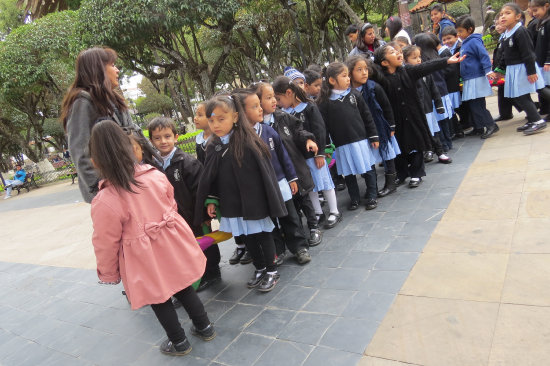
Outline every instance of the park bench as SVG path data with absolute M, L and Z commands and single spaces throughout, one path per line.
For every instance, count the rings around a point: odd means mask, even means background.
M 19 194 L 21 189 L 26 189 L 28 193 L 33 185 L 35 188 L 39 188 L 34 178 L 34 172 L 31 172 L 26 175 L 24 183 L 21 185 L 15 186 L 14 185 L 13 190 L 17 190 L 18 194 Z

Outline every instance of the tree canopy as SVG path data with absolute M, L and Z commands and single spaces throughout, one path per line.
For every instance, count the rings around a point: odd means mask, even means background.
M 18 0 L 19 10 L 10 0 L 0 0 L 0 155 L 13 154 L 17 147 L 35 161 L 41 158 L 46 144 L 60 145 L 65 142 L 52 123 L 59 115 L 61 98 L 74 76 L 74 61 L 79 51 L 90 46 L 109 46 L 116 50 L 120 59 L 117 63 L 125 73 L 137 72 L 145 77 L 143 85 L 149 88 L 145 96 L 136 101 L 136 110 L 141 116 L 160 113 L 188 121 L 193 115 L 193 104 L 229 86 L 242 86 L 261 79 L 270 79 L 282 73 L 284 66 L 291 65 L 302 69 L 311 64 L 322 64 L 346 57 L 350 46 L 343 34 L 349 24 L 368 20 L 381 22 L 396 10 L 396 2 L 392 0 L 297 0 L 293 2 L 285 0 L 133 0 Z

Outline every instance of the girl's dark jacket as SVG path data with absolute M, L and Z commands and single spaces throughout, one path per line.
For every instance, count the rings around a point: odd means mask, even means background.
M 431 74 L 417 80 L 416 84 L 419 95 L 422 102 L 422 107 L 424 114 L 433 112 L 433 105 L 435 104 L 437 110 L 441 110 L 443 107 L 443 105 L 439 91 L 435 85 Z
M 369 108 L 377 129 L 380 144 L 379 149 L 381 155 L 384 160 L 389 160 L 386 158 L 389 151 L 388 146 L 391 136 L 391 132 L 395 130 L 395 124 L 392 107 L 383 88 L 377 83 L 372 80 L 368 80 L 363 86 L 361 92 L 362 95 Z
M 433 72 L 445 68 L 447 64 L 447 59 L 442 58 L 425 62 L 418 65 L 407 65 L 399 68 L 392 74 L 381 70 L 381 68 L 377 67 L 371 78 L 379 83 L 383 88 L 392 104 L 396 126 L 395 135 L 403 155 L 409 154 L 412 150 L 423 151 L 427 151 L 432 150 L 431 141 L 431 135 L 425 117 L 425 113 L 421 107 L 422 102 L 416 88 L 416 81 L 424 76 L 428 75 Z
M 368 106 L 360 92 L 355 89 L 351 89 L 348 94 L 335 100 L 328 99 L 320 104 L 319 107 L 327 128 L 328 134 L 336 147 L 338 147 L 367 139 L 371 142 L 378 142 L 379 140 L 377 129 Z
M 313 190 L 314 186 L 313 180 L 309 169 L 305 161 L 304 155 L 302 151 L 305 151 L 307 140 L 315 141 L 315 136 L 310 132 L 306 131 L 302 126 L 302 122 L 295 117 L 281 110 L 277 110 L 273 113 L 274 121 L 272 127 L 279 135 L 288 153 L 296 172 L 298 179 L 299 192 L 302 196 Z M 320 150 L 324 146 L 318 146 Z
M 449 94 L 461 91 L 460 90 L 460 63 L 456 64 L 451 64 L 446 67 L 443 72 L 446 84 L 447 90 Z M 440 54 L 441 57 L 448 58 L 453 56 L 448 48 L 443 51 Z M 457 46 L 455 53 L 460 52 L 460 46 Z
M 319 148 L 317 155 L 325 156 L 323 154 L 327 136 L 325 127 L 325 123 L 317 105 L 311 102 L 307 102 L 307 105 L 303 111 L 295 113 L 294 116 L 302 122 L 303 129 L 313 134 L 315 138 L 314 139 Z M 300 149 L 306 159 L 314 157 L 315 153 L 306 151 L 305 145 Z
M 165 169 L 165 173 L 174 190 L 174 197 L 177 204 L 178 213 L 182 216 L 191 228 L 196 236 L 202 236 L 203 232 L 200 225 L 194 225 L 195 206 L 200 177 L 203 169 L 203 166 L 200 161 L 176 147 L 176 150 L 170 162 L 170 165 Z
M 206 160 L 204 170 L 200 178 L 195 211 L 195 225 L 198 225 L 204 221 L 204 205 L 207 198 L 214 198 L 219 200 L 219 206 L 222 217 L 242 217 L 246 220 L 257 220 L 269 217 L 283 217 L 288 215 L 270 159 L 259 155 L 249 147 L 245 147 L 243 156 L 239 165 L 229 148 L 232 142 L 223 145 L 218 136 L 213 136 L 211 141 L 207 145 Z

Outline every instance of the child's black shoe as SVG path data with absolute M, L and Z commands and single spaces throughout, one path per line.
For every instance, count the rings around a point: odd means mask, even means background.
M 369 199 L 366 204 L 366 210 L 372 210 L 376 208 L 377 208 L 377 201 L 374 199 Z
M 167 339 L 163 341 L 160 347 L 160 351 L 165 354 L 175 356 L 183 356 L 191 352 L 192 348 L 187 338 L 183 341 L 175 344 L 171 341 Z
M 240 258 L 240 263 L 244 265 L 244 264 L 248 264 L 252 262 L 253 260 L 251 254 L 247 251 L 245 251 L 245 252 L 241 259 Z
M 245 248 L 239 248 L 237 247 L 234 252 L 232 256 L 229 260 L 229 264 L 233 265 L 239 263 L 239 262 L 244 255 L 245 253 Z
M 310 239 L 308 239 L 308 243 L 311 248 L 320 244 L 322 240 L 322 232 L 318 229 L 311 229 L 310 232 Z
M 266 273 L 265 269 L 263 270 L 256 270 L 253 275 L 253 276 L 247 283 L 247 287 L 250 288 L 254 288 L 258 286 L 262 281 L 266 275 Z
M 281 276 L 277 273 L 273 273 L 269 274 L 266 274 L 263 279 L 260 285 L 259 286 L 258 290 L 262 292 L 268 292 L 272 290 L 274 290 L 273 289 L 277 283 L 280 277 Z
M 193 325 L 192 325 L 190 330 L 193 335 L 200 338 L 204 341 L 209 341 L 215 338 L 216 337 L 216 333 L 213 324 L 209 324 L 208 326 L 201 330 L 199 330 Z

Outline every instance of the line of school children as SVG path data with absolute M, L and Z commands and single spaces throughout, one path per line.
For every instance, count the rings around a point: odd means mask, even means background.
M 333 62 L 323 70 L 311 66 L 303 73 L 290 67 L 271 84 L 262 82 L 215 96 L 197 106 L 195 124 L 201 131 L 196 138 L 196 158 L 176 147 L 178 136 L 173 121 L 163 117 L 155 118 L 148 126 L 151 143 L 159 152 L 153 152 L 143 136 L 129 131 L 130 139 L 114 122 L 102 121 L 93 126 L 90 147 L 91 156 L 104 181 L 92 207 L 98 274 L 103 283 L 117 283 L 122 279 L 133 309 L 150 303 L 168 337 L 159 348 L 164 354 L 179 355 L 189 354 L 191 346 L 174 310 L 178 299 L 193 321 L 192 334 L 208 342 L 217 334 L 191 284 L 200 277 L 199 291 L 221 280 L 219 247 L 213 244 L 200 255 L 194 237 L 210 232 L 212 219 L 218 218 L 221 231 L 232 233 L 237 246 L 229 263 L 253 263 L 254 271 L 246 286 L 265 292 L 273 291 L 280 278 L 277 268 L 285 259 L 287 249 L 301 265 L 313 260 L 308 248 L 321 244 L 322 229 L 332 229 L 344 219 L 337 206 L 336 187 L 345 183 L 350 198 L 347 210 L 358 210 L 362 199 L 356 175 L 364 177 L 366 187 L 364 206 L 366 210 L 376 209 L 378 199 L 392 193 L 409 178 L 409 188 L 419 187 L 425 174 L 425 162 L 433 160 L 433 150 L 442 164 L 452 163 L 447 153 L 452 147 L 453 134 L 461 134 L 469 122 L 482 133 L 480 138 L 488 138 L 500 130 L 485 106 L 485 98 L 492 94 L 489 79 L 505 73 L 504 97 L 509 98 L 527 114 L 527 123 L 517 129 L 528 136 L 547 127 L 529 95 L 537 90 L 543 99 L 550 84 L 550 48 L 548 44 L 548 0 L 532 0 L 532 10 L 537 21 L 533 38 L 520 22 L 521 12 L 516 4 L 504 4 L 498 20 L 504 29 L 493 71 L 489 56 L 470 16 L 457 18 L 456 25 L 439 29 L 439 35 L 419 34 L 414 39 L 415 45 L 401 45 L 397 42 L 380 45 L 373 53 L 374 61 L 362 55 L 351 56 L 345 63 Z M 113 272 L 114 249 L 104 244 L 121 239 L 125 249 L 119 273 Z M 378 190 L 376 164 L 383 164 L 385 179 L 384 187 Z M 460 94 L 458 72 L 465 83 Z M 162 221 L 151 223 L 152 217 L 162 217 Z M 328 209 L 323 211 L 321 196 Z

